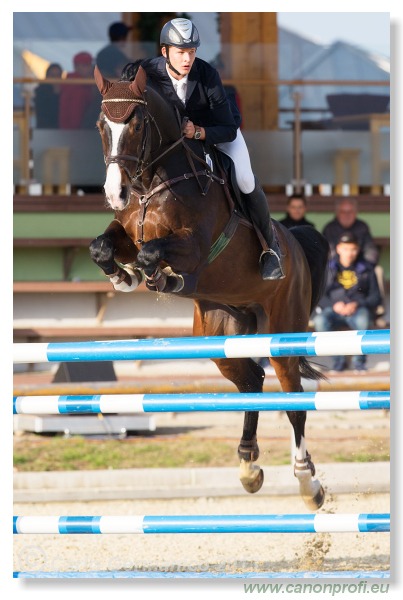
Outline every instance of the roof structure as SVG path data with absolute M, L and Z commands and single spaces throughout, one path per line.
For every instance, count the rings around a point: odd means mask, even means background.
M 14 17 L 14 76 L 33 75 L 22 56 L 24 50 L 50 62 L 58 62 L 66 72 L 72 69 L 72 58 L 77 52 L 88 51 L 94 56 L 109 41 L 107 33 L 109 25 L 113 22 L 121 20 L 121 13 L 81 13 L 73 12 L 33 13 L 15 12 Z M 324 46 L 313 40 L 279 26 L 279 79 L 340 80 L 390 80 L 390 63 L 386 58 L 372 54 L 354 45 L 341 41 L 336 42 L 329 46 Z M 366 93 L 382 95 L 389 94 L 389 87 L 368 86 L 364 88 L 355 86 L 322 86 L 305 86 L 299 90 L 303 93 L 301 108 L 327 110 L 328 106 L 326 96 L 335 93 Z M 210 26 L 212 41 L 215 45 L 217 34 L 215 13 L 194 13 L 200 21 L 204 37 L 208 36 L 209 29 L 205 24 L 214 17 L 214 27 Z M 279 89 L 279 101 L 281 108 L 293 108 L 293 89 L 282 85 Z M 287 113 L 283 113 L 282 120 L 287 119 Z M 209 47 L 209 40 L 205 39 L 205 46 Z M 323 112 L 317 112 L 318 116 L 323 116 Z M 139 51 L 133 48 L 134 53 Z

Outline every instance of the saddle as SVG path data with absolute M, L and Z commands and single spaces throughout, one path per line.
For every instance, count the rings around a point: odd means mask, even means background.
M 241 217 L 245 219 L 251 223 L 251 219 L 242 193 L 237 182 L 234 162 L 229 156 L 215 148 L 210 149 L 213 155 L 213 163 L 214 167 L 220 174 L 226 182 L 231 196 L 234 203 L 235 210 L 239 213 Z
M 234 208 L 240 217 L 251 223 L 252 222 L 241 192 L 237 182 L 234 162 L 229 156 L 219 150 L 214 146 L 205 146 L 203 143 L 204 161 L 208 155 L 212 161 L 212 172 L 223 179 L 228 189 L 228 192 L 234 204 Z M 182 130 L 187 117 L 181 120 L 178 110 L 176 108 L 176 113 L 179 123 L 180 121 Z

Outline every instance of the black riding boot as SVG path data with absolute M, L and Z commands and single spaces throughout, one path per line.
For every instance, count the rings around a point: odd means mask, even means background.
M 255 177 L 255 189 L 249 194 L 242 194 L 246 200 L 246 205 L 248 209 L 253 223 L 260 231 L 269 246 L 269 250 L 262 252 L 260 259 L 260 269 L 263 280 L 277 280 L 285 278 L 280 259 L 280 250 L 274 235 L 273 228 L 266 196 L 263 190 Z

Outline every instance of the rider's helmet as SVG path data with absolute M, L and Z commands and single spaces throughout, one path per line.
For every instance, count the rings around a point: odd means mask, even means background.
M 178 48 L 197 48 L 200 44 L 200 40 L 198 31 L 194 24 L 190 20 L 183 18 L 175 18 L 165 24 L 161 30 L 160 39 L 160 46 L 174 46 Z

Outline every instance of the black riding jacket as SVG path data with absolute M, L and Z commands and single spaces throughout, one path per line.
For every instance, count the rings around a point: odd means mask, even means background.
M 152 87 L 177 108 L 181 117 L 187 117 L 196 125 L 202 126 L 206 133 L 206 144 L 210 145 L 222 142 L 232 142 L 236 137 L 238 128 L 241 122 L 241 117 L 238 109 L 234 102 L 229 101 L 217 70 L 201 59 L 196 58 L 188 75 L 186 101 L 185 106 L 178 97 L 166 69 L 166 58 L 162 56 L 156 58 L 146 60 L 141 63 L 146 72 Z

